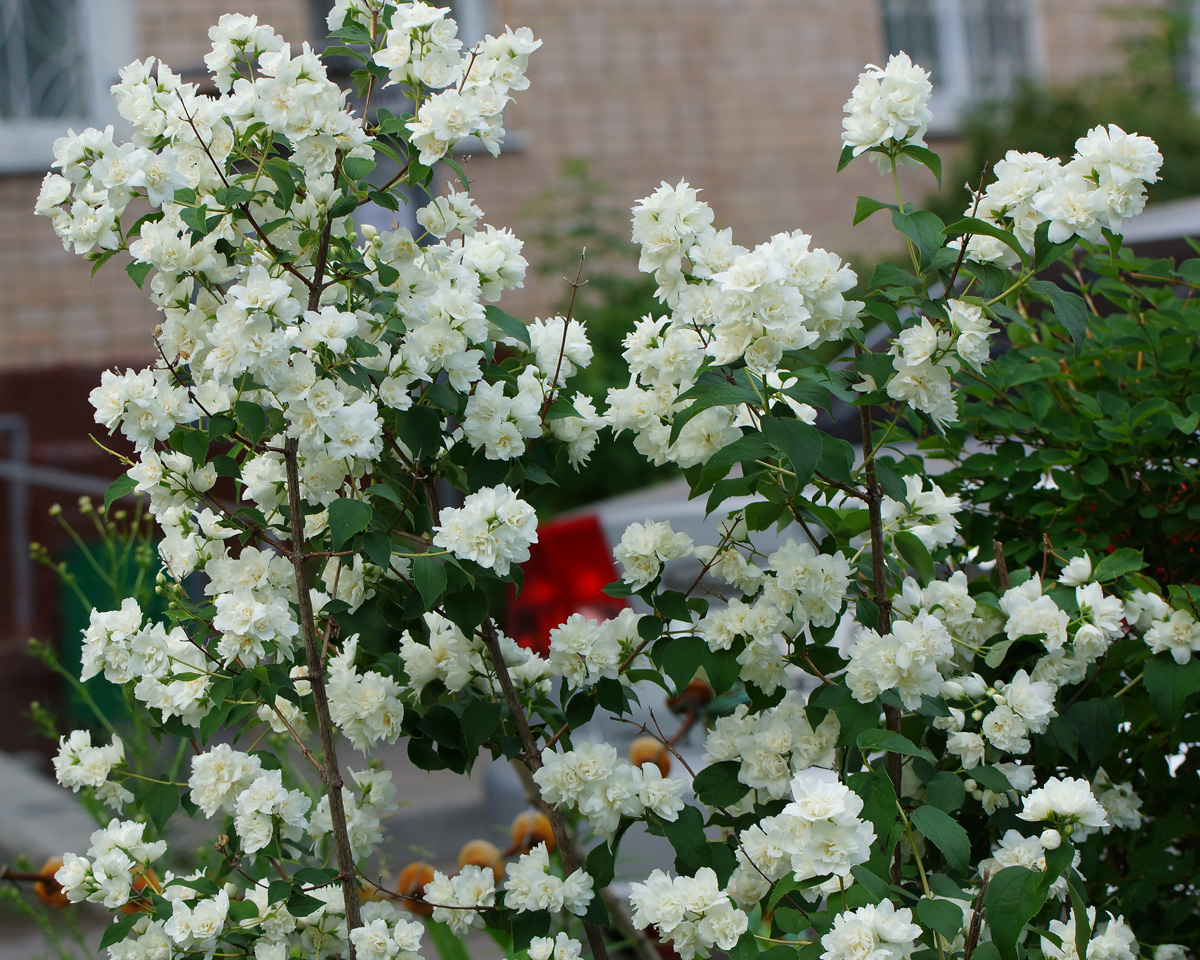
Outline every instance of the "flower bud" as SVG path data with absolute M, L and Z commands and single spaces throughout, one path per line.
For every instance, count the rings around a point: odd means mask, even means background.
M 964 690 L 967 696 L 974 698 L 982 696 L 986 689 L 986 685 L 983 679 L 977 674 L 973 674 L 963 678 L 961 682 Z
M 1040 836 L 1039 840 L 1044 849 L 1049 850 L 1053 850 L 1058 848 L 1062 841 L 1062 836 L 1057 829 L 1047 828 Z
M 942 682 L 940 693 L 943 699 L 948 700 L 958 700 L 963 698 L 965 694 L 965 690 L 963 684 L 955 680 L 946 680 Z
M 972 712 L 971 716 L 974 721 L 978 722 L 982 720 L 984 715 L 982 711 L 977 709 Z
M 964 782 L 964 787 L 967 792 L 974 794 L 977 789 L 977 782 L 973 779 L 968 778 Z

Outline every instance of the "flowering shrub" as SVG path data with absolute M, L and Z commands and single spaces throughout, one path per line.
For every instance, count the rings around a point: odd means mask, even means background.
M 683 956 L 962 957 L 1178 955 L 1196 930 L 1190 849 L 1124 885 L 1108 882 L 1108 832 L 1145 829 L 1143 791 L 1163 788 L 1127 763 L 1131 741 L 1152 739 L 1169 757 L 1198 690 L 1200 635 L 1183 593 L 1163 593 L 1128 555 L 1040 571 L 981 568 L 959 525 L 962 506 L 895 442 L 912 423 L 935 434 L 960 418 L 956 382 L 988 376 L 991 336 L 1041 300 L 1076 340 L 1086 337 L 1086 300 L 1036 275 L 1136 214 L 1159 166 L 1153 143 L 1113 127 L 1092 131 L 1069 163 L 1019 156 L 951 227 L 899 196 L 897 163 L 941 167 L 924 144 L 929 77 L 903 56 L 864 74 L 848 105 L 843 163 L 868 152 L 897 186 L 895 203 L 860 199 L 858 219 L 886 209 L 910 247 L 912 270 L 881 266 L 867 283 L 798 230 L 741 248 L 689 184 L 665 185 L 633 208 L 633 235 L 668 315 L 641 321 L 625 343 L 629 385 L 610 392 L 603 416 L 569 387 L 592 356 L 584 329 L 568 316 L 523 323 L 486 304 L 523 281 L 522 245 L 455 189 L 418 212 L 422 236 L 354 225 L 359 206 L 398 207 L 398 188 L 426 188 L 458 140 L 475 135 L 494 151 L 537 41 L 523 28 L 464 49 L 445 11 L 422 3 L 339 0 L 330 15 L 335 55 L 355 57 L 364 100 L 381 84 L 400 84 L 414 113 L 354 116 L 312 51 L 295 52 L 255 18 L 227 15 L 211 32 L 216 96 L 201 95 L 163 64 L 133 63 L 113 90 L 135 138 L 117 145 L 111 128 L 62 138 L 38 203 L 68 247 L 99 262 L 122 250 L 163 316 L 150 369 L 107 374 L 92 396 L 98 422 L 130 439 L 137 456 L 108 494 L 144 493 L 161 528 L 167 622 L 149 622 L 137 603 L 94 613 L 84 641 L 87 669 L 127 688 L 159 733 L 193 743 L 188 780 L 153 778 L 84 733 L 64 737 L 56 767 L 65 786 L 95 792 L 117 815 L 55 874 L 69 898 L 126 908 L 103 937 L 112 956 L 341 956 L 388 960 L 422 955 L 422 928 L 400 910 L 428 916 L 436 937 L 487 926 L 512 958 L 606 956 L 606 932 L 651 957 L 651 937 Z M 505 638 L 493 612 L 538 534 L 525 494 L 559 461 L 585 462 L 604 428 L 629 433 L 647 460 L 678 465 L 721 522 L 718 543 L 702 544 L 650 518 L 627 529 L 616 552 L 623 574 L 608 592 L 645 603 L 601 624 L 577 614 L 552 632 L 546 658 Z M 481 751 L 519 761 L 549 828 L 502 869 L 489 851 L 454 874 L 418 869 L 393 892 L 378 882 L 371 856 L 398 791 L 385 769 L 341 770 L 339 736 L 361 750 L 404 737 L 422 767 L 467 772 Z M 571 735 L 599 709 L 624 716 L 649 683 L 685 699 L 697 680 L 742 702 L 708 725 L 705 766 L 678 778 Z M 674 876 L 656 869 L 621 900 L 607 890 L 625 832 L 639 820 L 675 849 Z M 176 872 L 161 835 L 176 812 L 214 820 L 215 853 L 198 871 Z M 393 647 L 369 650 L 338 623 L 369 602 L 397 632 Z M 835 400 L 861 408 L 861 446 L 823 434 L 813 423 Z M 687 556 L 702 562 L 713 595 L 664 587 L 664 565 Z M 319 783 L 257 746 L 269 735 L 299 748 Z M 886 350 L 869 348 L 868 321 L 892 332 Z M 189 595 L 180 581 L 199 571 L 205 587 Z

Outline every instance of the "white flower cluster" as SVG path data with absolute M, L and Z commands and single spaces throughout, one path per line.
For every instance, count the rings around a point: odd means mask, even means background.
M 1104 808 L 1096 798 L 1089 783 L 1081 778 L 1064 778 L 1052 777 L 1041 787 L 1035 789 L 1023 798 L 1022 811 L 1017 815 L 1022 819 L 1033 822 L 1049 821 L 1065 836 L 1069 836 L 1076 840 L 1083 839 L 1109 824 Z
M 88 901 L 100 903 L 111 909 L 123 906 L 131 898 L 135 875 L 143 872 L 167 851 L 165 841 L 144 841 L 145 824 L 131 821 L 123 821 L 113 818 L 107 826 L 94 832 L 90 839 L 91 845 L 85 858 L 67 852 L 63 857 L 63 865 L 55 874 L 55 878 L 71 902 Z
M 543 910 L 558 914 L 565 910 L 578 916 L 584 916 L 593 897 L 593 878 L 581 869 L 577 869 L 564 879 L 550 873 L 549 855 L 545 843 L 541 843 L 515 861 L 505 865 L 504 906 L 519 912 Z
M 430 165 L 447 154 L 456 142 L 474 134 L 496 156 L 504 135 L 501 112 L 510 99 L 508 91 L 527 89 L 528 56 L 541 45 L 527 28 L 509 29 L 500 37 L 487 37 L 473 50 L 463 51 L 455 22 L 447 17 L 448 8 L 439 8 L 420 2 L 398 4 L 383 48 L 374 55 L 375 63 L 387 69 L 390 82 L 439 90 L 418 107 L 416 119 L 406 125 L 420 154 L 420 163 Z
M 235 828 L 242 842 L 243 852 L 252 853 L 269 846 L 277 834 L 285 839 L 298 840 L 308 826 L 307 814 L 312 800 L 299 789 L 288 790 L 282 782 L 282 774 L 278 769 L 263 772 L 238 794 L 234 802 Z
M 583 945 L 577 940 L 568 936 L 565 932 L 559 932 L 554 938 L 546 937 L 533 937 L 528 950 L 529 960 L 579 960 Z M 1156 960 L 1165 960 L 1157 957 Z
M 639 768 L 619 758 L 613 745 L 582 742 L 574 749 L 559 755 L 548 749 L 542 753 L 542 767 L 532 775 L 546 802 L 561 806 L 574 806 L 600 835 L 612 838 L 623 817 L 641 818 L 647 811 L 666 821 L 675 821 L 684 805 L 682 795 L 688 785 L 682 780 L 663 777 L 657 765 L 650 761 Z
M 381 818 L 398 809 L 395 799 L 396 789 L 392 782 L 392 773 L 388 770 L 349 771 L 355 790 L 342 786 L 343 807 L 346 814 L 346 825 L 354 860 L 359 861 L 369 856 L 383 839 Z M 316 842 L 330 834 L 333 828 L 328 795 L 324 795 L 318 801 L 308 824 L 308 832 Z
M 425 901 L 434 907 L 432 920 L 446 923 L 457 937 L 464 936 L 471 927 L 480 928 L 484 925 L 478 908 L 491 907 L 495 902 L 495 874 L 492 868 L 469 865 L 463 867 L 457 875 L 450 877 L 436 870 L 433 879 L 425 886 L 423 896 Z
M 944 623 L 933 614 L 921 612 L 911 621 L 898 621 L 892 624 L 892 631 L 882 636 L 872 628 L 862 628 L 849 654 L 851 664 L 847 674 L 847 684 L 856 701 L 870 703 L 885 690 L 896 689 L 906 709 L 915 710 L 921 705 L 923 695 L 935 696 L 940 692 L 943 680 L 940 669 L 952 665 L 955 653 L 952 639 Z
M 647 519 L 645 523 L 631 523 L 623 532 L 620 543 L 614 550 L 615 558 L 622 568 L 622 579 L 634 590 L 638 590 L 652 582 L 660 574 L 665 563 L 690 554 L 694 541 L 685 533 L 675 532 L 668 521 L 652 521 Z
M 854 157 L 873 147 L 893 147 L 903 142 L 922 147 L 924 133 L 932 117 L 929 107 L 932 90 L 928 72 L 916 65 L 905 52 L 891 55 L 884 69 L 871 64 L 861 75 L 844 109 L 842 141 L 852 148 Z
M 1087 907 L 1087 916 L 1092 935 L 1087 944 L 1085 955 L 1096 960 L 1135 960 L 1139 955 L 1139 948 L 1134 934 L 1122 916 L 1108 915 L 1107 921 L 1096 924 L 1096 907 Z M 1056 945 L 1051 939 L 1043 938 L 1041 944 L 1047 960 L 1081 960 L 1076 944 L 1076 921 L 1073 911 L 1068 921 L 1052 920 L 1049 925 L 1049 932 L 1059 937 L 1062 945 Z
M 859 818 L 864 802 L 827 769 L 812 768 L 798 773 L 790 783 L 792 799 L 779 814 L 767 817 L 742 832 L 737 853 L 738 865 L 729 883 L 729 889 L 739 902 L 750 907 L 764 896 L 775 882 L 786 876 L 802 881 L 820 877 L 830 878 L 827 882 L 804 891 L 806 896 L 818 896 L 838 890 L 840 884 L 848 884 L 852 867 L 870 858 L 870 845 L 876 838 L 871 824 Z
M 955 515 L 963 509 L 963 503 L 957 495 L 946 495 L 933 479 L 914 476 L 904 477 L 905 489 L 905 503 L 885 496 L 880 510 L 885 533 L 906 532 L 913 534 L 931 551 L 954 542 L 959 526 Z
M 421 923 L 400 918 L 389 924 L 387 919 L 380 917 L 367 922 L 350 932 L 350 939 L 354 946 L 356 954 L 362 960 L 420 960 L 420 941 L 425 929 Z
M 748 927 L 748 916 L 732 904 L 727 894 L 720 889 L 715 872 L 710 868 L 702 868 L 692 877 L 672 877 L 657 869 L 653 871 L 644 883 L 633 883 L 630 887 L 630 902 L 633 907 L 632 921 L 638 929 L 654 925 L 663 939 L 669 941 L 682 960 L 691 960 L 696 956 L 707 957 L 714 946 L 726 951 L 731 950 Z
M 1177 664 L 1183 665 L 1189 663 L 1193 653 L 1200 653 L 1200 625 L 1192 611 L 1186 608 L 1170 608 L 1162 598 L 1139 591 L 1135 595 L 1133 604 L 1126 603 L 1125 616 L 1130 623 L 1144 629 L 1144 640 L 1154 653 L 1169 652 Z
M 998 842 L 991 857 L 979 862 L 979 872 L 987 871 L 994 874 L 1001 869 L 1011 866 L 1020 866 L 1035 872 L 1045 872 L 1046 868 L 1045 856 L 1047 848 L 1038 837 L 1024 837 L 1016 830 L 1008 829 Z M 1064 900 L 1068 894 L 1068 883 L 1066 875 L 1060 875 L 1050 886 L 1051 895 Z M 1081 853 L 1076 849 L 1073 855 L 1072 868 L 1078 869 L 1081 861 Z
M 52 761 L 58 783 L 76 793 L 83 787 L 93 787 L 98 799 L 117 810 L 134 798 L 132 793 L 118 783 L 108 779 L 114 769 L 125 762 L 125 750 L 123 741 L 114 733 L 109 745 L 92 745 L 90 732 L 86 730 L 76 730 L 59 738 L 59 751 Z
M 262 765 L 259 757 L 233 749 L 229 744 L 218 744 L 206 752 L 195 755 L 192 760 L 192 772 L 188 782 L 191 800 L 209 819 L 221 811 L 231 815 L 236 812 L 237 797 L 256 780 L 262 771 Z
M 549 636 L 548 664 L 554 675 L 563 677 L 570 690 L 593 685 L 602 678 L 619 679 L 618 670 L 640 641 L 637 631 L 639 616 L 632 608 L 624 608 L 617 616 L 601 622 L 586 618 L 581 614 L 572 614 L 565 623 L 551 629 Z
M 1109 825 L 1101 829 L 1107 835 L 1113 828 L 1136 830 L 1142 828 L 1143 816 L 1141 812 L 1142 800 L 1136 793 L 1130 783 L 1114 783 L 1101 767 L 1092 786 L 1097 800 L 1104 809 Z
M 921 927 L 912 922 L 912 912 L 907 908 L 896 909 L 890 900 L 885 900 L 877 905 L 867 905 L 856 910 L 839 913 L 835 918 L 832 930 L 821 938 L 823 960 L 860 960 L 864 957 L 870 957 L 874 960 L 908 960 L 916 947 L 916 941 L 922 932 Z
M 428 640 L 417 638 L 407 631 L 400 638 L 400 654 L 408 680 L 405 690 L 417 701 L 429 683 L 440 682 L 449 693 L 457 693 L 470 686 L 480 690 L 491 691 L 494 678 L 482 640 L 477 635 L 465 636 L 458 626 L 436 612 L 428 612 L 423 617 L 428 631 Z M 498 633 L 500 648 L 511 677 L 518 688 L 530 688 L 542 684 L 552 672 L 550 664 L 502 633 Z
M 832 767 L 835 762 L 835 745 L 841 728 L 837 716 L 830 710 L 814 730 L 805 713 L 805 696 L 790 689 L 779 704 L 761 712 L 751 713 L 746 704 L 740 704 L 733 713 L 716 719 L 706 736 L 704 760 L 710 763 L 736 760 L 740 765 L 738 780 L 772 800 L 781 799 L 787 795 L 794 775 L 811 767 Z
M 537 541 L 537 524 L 535 510 L 506 485 L 484 488 L 467 496 L 461 508 L 443 508 L 440 517 L 441 523 L 435 527 L 434 544 L 451 552 L 461 559 L 469 559 L 502 575 L 507 574 L 513 563 L 521 563 L 529 559 L 529 546 Z
M 403 705 L 399 697 L 401 690 L 399 683 L 392 678 L 373 670 L 361 672 L 354 666 L 358 648 L 358 636 L 352 636 L 344 641 L 341 651 L 330 658 L 328 666 L 327 691 L 331 719 L 358 750 L 366 750 L 377 741 L 394 742 L 400 734 L 400 723 L 403 717 Z
M 890 398 L 906 403 L 940 423 L 956 421 L 959 415 L 950 377 L 960 369 L 960 359 L 979 371 L 990 354 L 989 336 L 995 332 L 981 306 L 954 299 L 947 302 L 948 323 L 935 322 L 928 316 L 921 316 L 918 322 L 902 330 L 889 351 L 893 356 L 894 375 L 888 380 L 886 389 Z
M 1038 154 L 1010 151 L 994 167 L 996 179 L 965 212 L 1010 231 L 1024 250 L 1032 253 L 1036 231 L 1042 223 L 1049 222 L 1048 240 L 1059 244 L 1075 236 L 1094 242 L 1100 239 L 1103 227 L 1120 234 L 1129 220 L 1141 212 L 1145 204 L 1145 185 L 1156 182 L 1163 158 L 1151 138 L 1130 134 L 1111 124 L 1107 128 L 1098 126 L 1076 141 L 1076 155 L 1067 163 Z M 977 261 L 1015 265 L 1018 254 L 999 239 L 985 235 L 973 235 L 967 243 L 968 256 Z
M 172 915 L 163 925 L 162 931 L 180 951 L 200 953 L 207 958 L 214 953 L 218 936 L 222 933 L 229 918 L 230 896 L 224 887 L 211 897 L 198 896 L 194 891 L 183 888 L 168 886 L 164 894 L 172 901 Z
M 751 251 L 732 243 L 730 232 L 714 230 L 712 209 L 697 199 L 697 191 L 682 182 L 673 188 L 665 183 L 653 195 L 638 202 L 633 211 L 633 240 L 641 246 L 640 269 L 656 276 L 659 298 L 671 308 L 671 318 L 641 320 L 626 341 L 626 356 L 632 374 L 629 387 L 609 390 L 607 416 L 615 431 L 632 430 L 636 449 L 655 463 L 675 462 L 684 467 L 705 462 L 713 453 L 739 437 L 737 405 L 710 407 L 690 418 L 672 441 L 672 421 L 690 402 L 677 399 L 690 388 L 705 358 L 722 365 L 744 360 L 761 379 L 775 372 L 785 352 L 839 337 L 856 323 L 861 302 L 844 300 L 843 294 L 854 286 L 857 277 L 836 255 L 809 247 L 810 237 L 798 231 L 774 236 Z

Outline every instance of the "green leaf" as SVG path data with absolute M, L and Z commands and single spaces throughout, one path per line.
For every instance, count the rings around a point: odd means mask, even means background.
M 470 700 L 464 709 L 462 719 L 462 732 L 469 756 L 477 753 L 481 745 L 491 737 L 499 725 L 501 717 L 501 709 L 499 703 L 482 700 Z
M 948 771 L 940 771 L 926 784 L 927 798 L 930 803 L 948 813 L 955 811 L 960 807 L 965 798 L 965 787 L 961 778 L 955 773 Z
M 842 150 L 838 160 L 837 171 L 839 172 L 845 168 L 854 158 L 854 148 L 847 144 Z
M 911 822 L 919 831 L 939 849 L 953 868 L 965 872 L 970 869 L 970 839 L 965 829 L 954 819 L 937 807 L 926 805 L 913 811 L 910 815 Z
M 1075 348 L 1075 353 L 1078 357 L 1087 332 L 1087 309 L 1084 299 L 1077 294 L 1062 289 L 1052 281 L 1034 280 L 1029 283 L 1030 290 L 1049 300 L 1057 318 L 1070 334 Z
M 444 564 L 437 558 L 424 555 L 412 558 L 412 577 L 427 611 L 432 609 L 437 603 L 446 589 L 447 583 L 447 576 Z
M 916 572 L 919 580 L 925 585 L 935 580 L 935 572 L 932 557 L 924 544 L 916 535 L 906 531 L 894 533 L 894 543 L 901 556 Z
M 1083 958 L 1087 956 L 1087 947 L 1092 935 L 1092 931 L 1087 912 L 1087 900 L 1078 888 L 1076 884 L 1068 879 L 1068 889 L 1075 925 L 1075 944 L 1078 957 Z
M 137 484 L 137 480 L 124 473 L 114 480 L 107 489 L 104 500 L 104 512 L 106 516 L 112 503 L 133 491 Z
M 932 763 L 936 762 L 936 758 L 931 754 L 913 744 L 910 740 L 898 733 L 888 730 L 876 728 L 864 731 L 858 735 L 856 742 L 860 750 L 864 755 L 880 751 L 919 757 Z
M 1045 901 L 1048 891 L 1042 888 L 1039 874 L 1018 865 L 1002 869 L 991 877 L 985 898 L 985 905 L 991 938 L 997 949 L 1002 960 L 1017 960 L 1016 944 L 1029 921 L 1038 913 Z
M 890 894 L 890 883 L 873 872 L 863 864 L 857 864 L 851 868 L 851 875 L 869 891 L 873 903 L 879 903 L 888 898 Z
M 910 156 L 929 169 L 934 174 L 940 190 L 942 179 L 942 169 L 941 160 L 938 154 L 927 148 L 908 143 L 901 150 L 902 155 Z
M 763 435 L 770 444 L 784 454 L 795 474 L 795 482 L 800 488 L 807 482 L 820 460 L 823 449 L 822 434 L 816 428 L 797 419 L 768 417 L 763 419 L 761 426 Z
M 1145 661 L 1143 680 L 1155 709 L 1163 721 L 1172 729 L 1180 724 L 1187 701 L 1200 691 L 1200 659 L 1192 657 L 1187 664 L 1179 665 L 1170 654 L 1162 652 Z
M 922 266 L 926 266 L 944 245 L 942 220 L 929 211 L 920 211 L 910 214 L 893 211 L 892 217 L 894 226 L 915 244 L 919 253 Z
M 659 821 L 663 833 L 671 844 L 676 854 L 676 869 L 681 874 L 693 875 L 700 868 L 711 865 L 711 855 L 704 832 L 704 819 L 699 810 L 691 806 L 684 806 L 675 822 Z
M 1122 547 L 1105 556 L 1096 566 L 1092 576 L 1095 581 L 1104 582 L 1143 569 L 1146 565 L 1140 550 L 1126 547 Z
M 874 213 L 880 210 L 889 209 L 895 211 L 899 209 L 896 204 L 884 203 L 865 196 L 858 196 L 856 204 L 856 208 L 852 224 L 856 225 L 866 219 Z
M 487 305 L 485 309 L 485 315 L 488 321 L 501 330 L 508 337 L 510 337 L 530 348 L 531 342 L 528 326 L 518 318 L 513 317 L 494 305 Z
M 700 801 L 712 807 L 728 807 L 740 800 L 748 792 L 749 787 L 739 781 L 738 776 L 741 767 L 739 761 L 725 761 L 710 765 L 699 772 L 693 782 L 693 788 Z
M 679 396 L 679 401 L 692 400 L 691 404 L 685 409 L 675 414 L 670 431 L 670 442 L 674 443 L 685 425 L 698 414 L 712 407 L 723 406 L 734 408 L 746 403 L 759 404 L 758 394 L 747 387 L 728 383 L 716 377 L 709 378 L 705 375 L 694 387 Z
M 248 439 L 256 443 L 262 438 L 266 431 L 266 414 L 262 406 L 255 402 L 247 401 L 237 401 L 233 407 L 237 418 L 242 424 Z
M 607 843 L 602 842 L 587 854 L 586 863 L 586 872 L 592 877 L 596 887 L 602 889 L 610 884 L 614 878 L 615 858 Z
M 1022 262 L 1027 265 L 1030 258 L 1029 254 L 1021 245 L 1014 234 L 998 226 L 976 218 L 966 217 L 946 227 L 943 232 L 947 235 L 953 236 L 984 235 L 998 239 L 1015 252 Z
M 392 548 L 392 542 L 388 534 L 382 531 L 374 531 L 362 535 L 362 550 L 368 560 L 385 570 L 390 567 Z
M 153 264 L 136 262 L 132 262 L 126 265 L 126 272 L 140 289 L 142 286 L 146 277 L 153 268 Z
M 962 909 L 951 900 L 923 898 L 917 902 L 915 909 L 916 916 L 921 924 L 941 934 L 952 942 L 963 929 L 964 917 Z
M 296 890 L 287 900 L 287 908 L 289 913 L 298 918 L 305 917 L 311 914 L 321 907 L 326 905 L 325 901 Z
M 471 956 L 462 940 L 444 923 L 426 919 L 424 924 L 440 960 L 471 960 Z
M 670 677 L 676 688 L 681 690 L 695 675 L 701 661 L 701 651 L 706 645 L 699 637 L 689 636 L 680 636 L 666 639 L 660 643 L 656 649 L 661 649 L 662 669 Z
M 370 505 L 360 500 L 341 498 L 330 502 L 328 509 L 328 525 L 332 538 L 334 550 L 340 551 L 354 535 L 366 529 L 371 521 L 372 511 Z
M 121 916 L 105 929 L 100 941 L 99 949 L 103 950 L 125 939 L 133 927 L 144 915 L 140 912 L 134 912 L 128 915 Z
M 996 768 L 983 766 L 968 771 L 968 776 L 975 780 L 986 789 L 997 794 L 1001 794 L 1015 790 L 1004 774 Z
M 154 825 L 161 833 L 178 808 L 180 799 L 179 788 L 172 784 L 165 783 L 152 785 L 145 795 L 143 803 L 147 814 Z

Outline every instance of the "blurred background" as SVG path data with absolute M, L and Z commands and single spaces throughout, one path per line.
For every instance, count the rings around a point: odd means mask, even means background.
M 531 270 L 524 289 L 504 298 L 505 311 L 527 319 L 562 312 L 582 247 L 588 248 L 584 288 L 574 314 L 587 323 L 599 355 L 582 388 L 598 396 L 617 383 L 621 337 L 657 305 L 636 272 L 637 253 L 629 243 L 628 209 L 663 181 L 690 180 L 741 244 L 751 246 L 778 231 L 800 228 L 865 271 L 894 252 L 895 233 L 881 221 L 850 228 L 855 195 L 889 193 L 872 163 L 858 162 L 836 177 L 843 105 L 864 65 L 902 49 L 933 73 L 935 121 L 926 140 L 947 162 L 941 193 L 926 170 L 905 175 L 906 199 L 930 202 L 946 218 L 968 205 L 964 186 L 1009 147 L 1069 156 L 1075 139 L 1097 122 L 1111 122 L 1157 139 L 1165 156 L 1162 182 L 1154 187 L 1140 242 L 1167 250 L 1200 219 L 1191 195 L 1200 193 L 1200 3 L 1188 0 L 627 0 L 459 0 L 451 4 L 466 43 L 506 25 L 529 26 L 545 45 L 531 58 L 530 83 L 506 114 L 507 138 L 498 160 L 463 144 L 460 159 L 490 223 L 511 227 L 525 242 Z M 0 695 L 10 718 L 0 726 L 0 750 L 46 758 L 54 744 L 36 736 L 25 705 L 36 698 L 67 726 L 83 719 L 61 679 L 28 652 L 29 637 L 41 637 L 69 664 L 78 657 L 78 632 L 90 606 L 115 607 L 114 592 L 93 574 L 79 543 L 48 512 L 57 502 L 86 543 L 96 531 L 75 505 L 80 494 L 101 499 L 118 466 L 92 439 L 122 449 L 93 422 L 87 397 L 105 367 L 141 366 L 150 360 L 156 313 L 120 268 L 109 267 L 89 280 L 90 264 L 64 252 L 49 225 L 31 212 L 54 142 L 66 128 L 119 123 L 106 92 L 128 60 L 154 55 L 202 86 L 208 27 L 232 8 L 271 24 L 294 44 L 323 35 L 328 2 L 299 0 L 0 0 L 0 395 Z M 654 476 L 629 449 L 616 449 L 538 505 L 546 515 L 647 484 Z M 29 542 L 40 541 L 77 576 L 77 591 L 30 559 Z

